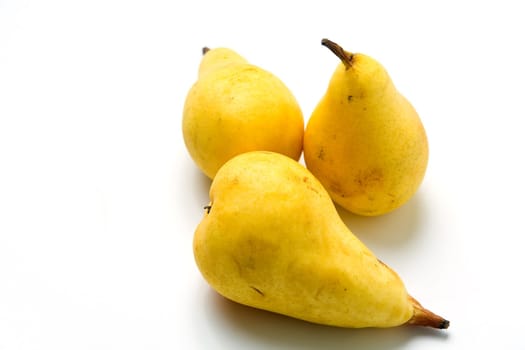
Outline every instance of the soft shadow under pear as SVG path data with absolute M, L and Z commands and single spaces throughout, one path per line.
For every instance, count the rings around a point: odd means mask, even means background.
M 389 328 L 374 328 L 352 329 L 333 327 L 315 324 L 274 313 L 245 306 L 231 301 L 221 296 L 210 288 L 209 293 L 203 294 L 207 299 L 205 303 L 209 306 L 205 309 L 210 313 L 209 318 L 216 322 L 221 322 L 221 327 L 226 328 L 228 336 L 238 337 L 250 344 L 258 344 L 260 348 L 285 349 L 303 349 L 307 350 L 322 349 L 330 350 L 343 349 L 379 350 L 386 349 L 404 349 L 410 341 L 420 336 L 442 340 L 446 339 L 446 333 L 437 330 L 418 327 L 404 326 Z
M 341 207 L 336 205 L 337 210 L 342 219 L 352 232 L 366 243 L 372 246 L 401 247 L 417 237 L 422 228 L 422 224 L 421 215 L 424 211 L 424 198 L 417 192 L 405 205 L 389 213 L 380 216 L 370 217 L 353 214 Z

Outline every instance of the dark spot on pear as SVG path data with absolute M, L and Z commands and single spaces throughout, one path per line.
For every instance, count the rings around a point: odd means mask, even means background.
M 318 157 L 320 160 L 324 160 L 324 150 L 325 149 L 321 148 L 318 153 Z
M 250 288 L 251 288 L 260 295 L 264 297 L 265 296 L 263 292 L 259 289 L 253 286 L 250 286 Z

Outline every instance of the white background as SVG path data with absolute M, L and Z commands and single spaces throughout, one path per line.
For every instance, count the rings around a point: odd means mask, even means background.
M 438 1 L 318 1 L 314 3 L 275 1 L 30 1 L 0 0 L 0 349 L 466 349 L 523 349 L 523 241 L 524 177 L 525 56 L 523 49 L 524 20 L 519 1 Z M 426 177 L 416 196 L 401 209 L 379 218 L 362 218 L 339 211 L 350 229 L 402 277 L 409 291 L 427 307 L 451 320 L 450 330 L 442 331 L 410 327 L 352 330 L 315 325 L 231 303 L 216 295 L 202 279 L 192 257 L 192 236 L 207 204 L 209 181 L 199 172 L 185 150 L 181 132 L 181 115 L 186 92 L 196 79 L 202 46 L 227 46 L 280 77 L 293 91 L 307 119 L 321 96 L 338 61 L 319 41 L 326 36 L 349 50 L 368 54 L 383 62 L 400 91 L 414 103 L 428 132 L 431 153 Z

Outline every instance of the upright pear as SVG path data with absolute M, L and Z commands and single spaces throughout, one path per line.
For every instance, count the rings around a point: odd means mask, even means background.
M 393 270 L 376 258 L 372 252 L 352 234 L 339 216 L 329 195 L 318 181 L 305 167 L 288 157 L 272 152 L 255 151 L 239 155 L 228 161 L 217 173 L 210 187 L 210 203 L 205 209 L 204 217 L 195 231 L 193 246 L 196 263 L 207 282 L 221 295 L 236 302 L 315 323 L 344 327 L 391 327 L 406 324 L 445 328 L 449 325 L 448 321 L 424 308 L 408 294 L 401 279 Z
M 248 62 L 233 50 L 226 48 L 218 48 L 212 49 L 204 48 L 197 81 L 188 92 L 183 111 L 182 129 L 186 148 L 198 167 L 209 177 L 213 178 L 220 166 L 233 156 L 247 151 L 264 150 L 279 152 L 297 160 L 301 156 L 304 130 L 304 122 L 301 110 L 295 98 L 285 84 L 273 74 Z
M 386 70 L 379 62 L 364 54 L 347 52 L 337 44 L 327 39 L 323 39 L 322 44 L 329 48 L 341 61 L 330 80 L 327 90 L 310 117 L 304 136 L 304 159 L 308 168 L 326 188 L 334 201 L 351 212 L 362 215 L 373 216 L 384 214 L 401 206 L 413 196 L 423 180 L 428 160 L 428 142 L 424 127 L 416 111 L 411 104 L 396 88 Z

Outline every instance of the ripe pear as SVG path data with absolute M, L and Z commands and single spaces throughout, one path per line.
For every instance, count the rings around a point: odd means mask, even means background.
M 186 148 L 196 164 L 209 178 L 213 178 L 218 169 L 228 160 L 235 155 L 249 151 L 262 150 L 278 152 L 298 160 L 301 154 L 304 130 L 303 114 L 293 94 L 279 78 L 264 69 L 249 63 L 241 56 L 231 49 L 226 48 L 204 49 L 197 81 L 188 92 L 183 111 L 182 129 Z
M 304 166 L 288 157 L 272 152 L 255 151 L 236 156 L 227 162 L 217 173 L 210 187 L 210 202 L 194 235 L 193 247 L 196 263 L 205 280 L 221 295 L 238 303 L 319 324 L 353 328 L 366 327 L 391 327 L 406 324 L 447 328 L 450 322 L 424 308 L 408 294 L 401 279 L 393 270 L 376 258 L 372 252 L 353 235 L 339 216 L 329 195 L 321 184 Z
M 349 211 L 359 215 L 372 216 L 384 214 L 401 206 L 413 196 L 423 180 L 428 161 L 428 143 L 426 133 L 418 114 L 412 105 L 396 88 L 386 70 L 378 61 L 364 54 L 347 52 L 337 44 L 327 39 L 323 39 L 322 44 L 329 48 L 341 61 L 333 74 L 326 92 L 314 110 L 308 122 L 304 137 L 304 159 L 308 168 L 326 188 L 334 201 Z

